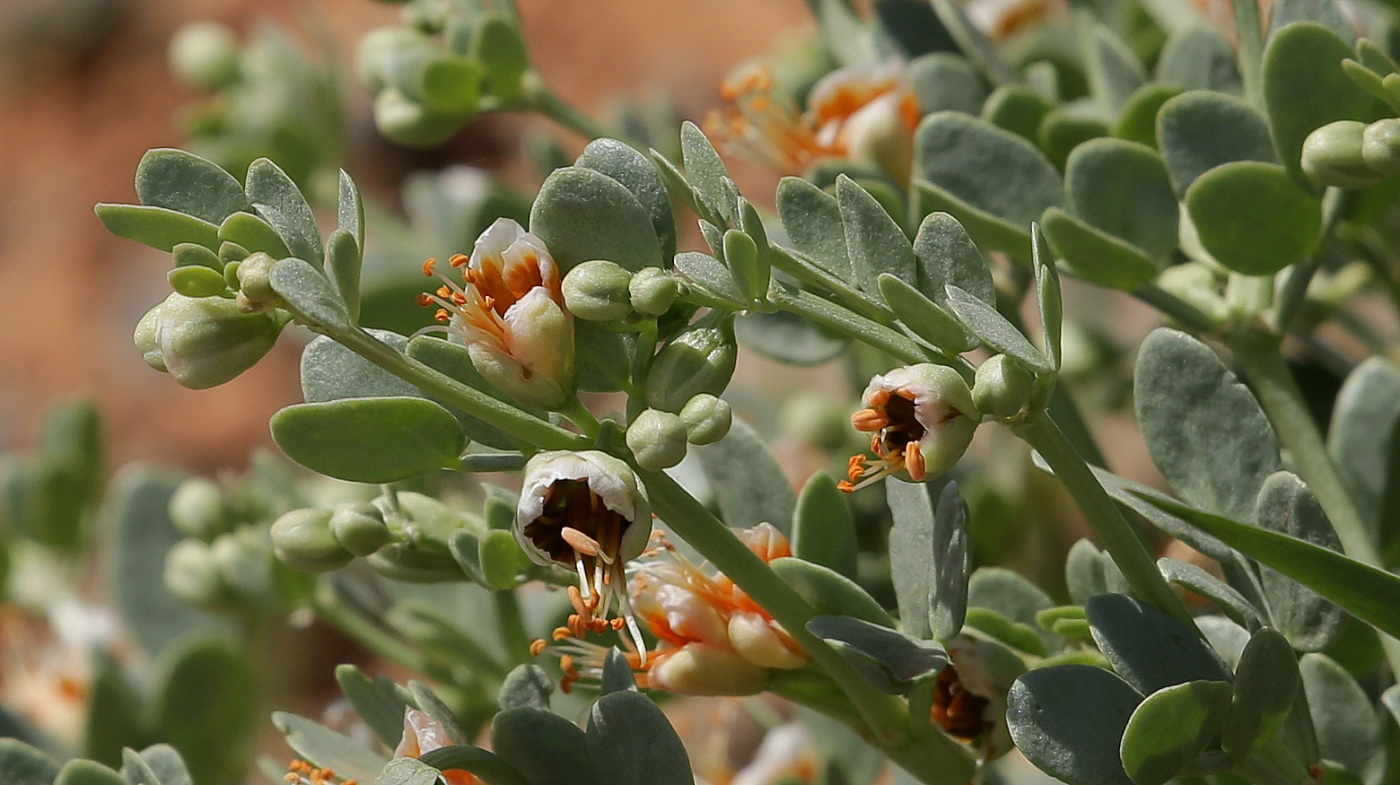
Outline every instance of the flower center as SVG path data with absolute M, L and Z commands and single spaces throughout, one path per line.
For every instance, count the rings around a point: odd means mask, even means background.
M 916 408 L 912 393 L 905 389 L 895 390 L 879 390 L 871 396 L 868 402 L 871 407 L 856 412 L 852 417 L 852 425 L 859 430 L 872 433 L 869 449 L 879 457 L 872 461 L 861 454 L 853 455 L 848 462 L 848 479 L 837 485 L 842 491 L 851 492 L 891 474 L 907 469 L 910 477 L 917 482 L 923 481 L 925 474 L 920 442 L 927 434 L 927 428 L 916 418 Z
M 607 508 L 584 479 L 555 480 L 549 487 L 541 514 L 524 528 L 524 535 L 550 558 L 565 564 L 572 564 L 580 555 L 591 572 L 594 559 L 601 555 L 605 563 L 611 563 L 620 550 L 622 533 L 630 522 L 620 514 Z M 576 534 L 581 534 L 588 539 L 579 538 Z
M 971 743 L 985 731 L 989 725 L 983 716 L 989 700 L 969 692 L 962 684 L 954 668 L 950 664 L 937 675 L 935 686 L 935 692 L 931 713 L 932 720 L 951 735 L 965 742 Z

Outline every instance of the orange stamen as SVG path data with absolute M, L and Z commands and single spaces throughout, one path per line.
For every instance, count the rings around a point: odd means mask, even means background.
M 865 432 L 877 431 L 889 425 L 891 421 L 882 409 L 868 408 L 855 412 L 851 418 L 852 425 L 855 429 Z
M 925 465 L 920 446 L 917 441 L 910 441 L 905 445 L 904 456 L 905 465 L 910 476 L 915 482 L 922 482 L 925 478 Z
M 434 269 L 436 262 L 436 258 L 428 258 L 422 265 L 422 271 L 425 276 L 430 278 L 434 276 Z

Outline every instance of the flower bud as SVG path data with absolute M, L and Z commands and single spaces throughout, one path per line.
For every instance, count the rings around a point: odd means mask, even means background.
M 267 539 L 258 528 L 242 527 L 218 536 L 211 544 L 211 552 L 223 583 L 240 603 L 251 606 L 272 607 L 277 600 L 275 594 L 277 589 L 273 575 L 274 561 Z
M 649 407 L 677 413 L 693 397 L 703 393 L 718 395 L 725 390 L 736 366 L 738 349 L 734 334 L 732 317 L 722 315 L 713 321 L 703 320 L 688 329 L 661 349 L 653 360 L 646 378 L 645 395 Z
M 1330 123 L 1315 130 L 1306 137 L 1301 154 L 1302 169 L 1309 178 L 1318 184 L 1345 188 L 1362 187 L 1378 181 L 1380 177 L 1363 154 L 1363 135 L 1367 127 L 1359 121 L 1342 120 Z M 1380 159 L 1383 164 L 1385 155 L 1382 148 Z
M 649 317 L 659 316 L 667 312 L 680 292 L 680 283 L 671 274 L 660 268 L 648 267 L 639 271 L 632 276 L 628 284 L 628 292 L 632 307 L 636 312 Z
M 746 661 L 765 668 L 786 669 L 801 668 L 806 662 L 806 657 L 797 651 L 797 645 L 784 633 L 775 628 L 775 624 L 760 614 L 752 612 L 738 612 L 731 617 L 728 624 L 728 636 L 735 651 Z
M 766 687 L 769 677 L 769 669 L 749 662 L 734 652 L 698 643 L 689 643 L 660 660 L 649 672 L 648 679 L 650 686 L 676 694 L 698 696 L 739 696 L 757 694 Z
M 1383 175 L 1400 175 L 1400 118 L 1388 118 L 1367 125 L 1362 133 L 1362 156 L 1367 166 L 1372 170 Z
M 850 116 L 842 129 L 848 156 L 851 160 L 873 164 L 901 182 L 907 180 L 913 161 L 913 132 L 907 121 L 909 97 L 899 93 L 888 93 L 873 100 Z
M 337 541 L 330 526 L 332 512 L 324 509 L 302 508 L 285 513 L 273 522 L 270 532 L 274 552 L 279 561 L 295 569 L 307 572 L 324 572 L 340 568 L 352 561 L 354 556 Z
M 163 373 L 168 372 L 163 355 L 161 353 L 158 336 L 162 305 L 157 305 L 146 312 L 138 322 L 133 335 L 134 343 L 142 354 L 143 360 L 152 368 Z
M 379 509 L 369 502 L 356 502 L 339 506 L 332 514 L 329 524 L 335 540 L 347 551 L 355 556 L 364 557 L 374 553 L 394 539 Z
M 239 40 L 227 26 L 211 21 L 200 21 L 188 24 L 179 29 L 171 39 L 167 55 L 171 70 L 182 81 L 189 85 L 212 92 L 232 84 L 239 80 Z
M 681 418 L 674 414 L 647 408 L 637 416 L 628 427 L 625 435 L 626 443 L 641 467 L 657 471 L 677 465 L 684 459 L 687 449 L 687 428 Z
M 439 113 L 414 100 L 396 88 L 388 87 L 379 92 L 375 98 L 373 111 L 376 126 L 384 137 L 398 144 L 412 148 L 427 148 L 439 145 L 446 141 L 460 128 L 466 117 Z
M 175 544 L 167 554 L 164 569 L 164 582 L 167 589 L 176 597 L 197 606 L 206 607 L 219 605 L 228 599 L 227 587 L 223 584 L 212 550 L 206 543 L 187 538 Z
M 872 433 L 870 449 L 879 457 L 872 460 L 862 455 L 853 456 L 849 464 L 848 480 L 841 483 L 842 489 L 849 492 L 889 475 L 904 472 L 912 481 L 920 482 L 949 470 L 966 450 L 981 419 L 981 414 L 964 379 L 953 368 L 927 363 L 893 369 L 888 374 L 874 376 L 861 398 L 865 408 L 852 415 L 852 424 L 858 430 Z
M 576 265 L 563 278 L 562 289 L 565 306 L 570 313 L 581 319 L 606 322 L 622 320 L 631 315 L 632 309 L 629 294 L 630 273 L 619 265 L 608 260 L 593 260 Z
M 268 313 L 242 311 L 233 300 L 220 297 L 190 298 L 171 293 L 163 303 L 141 320 L 134 337 L 148 364 L 159 369 L 151 357 L 152 350 L 158 351 L 163 368 L 181 385 L 193 389 L 203 389 L 226 383 L 257 363 L 273 346 L 284 324 Z M 152 332 L 149 320 L 153 313 L 158 314 Z
M 717 442 L 727 434 L 732 424 L 732 408 L 728 402 L 708 393 L 702 393 L 691 398 L 681 409 L 679 417 L 685 428 L 685 439 L 693 444 L 702 445 Z
M 1010 417 L 1019 413 L 1028 401 L 1035 385 L 1035 376 L 1023 365 L 999 353 L 977 367 L 972 395 L 978 410 L 991 416 Z
M 277 261 L 265 252 L 258 252 L 247 256 L 239 262 L 235 272 L 239 290 L 249 303 L 257 305 L 275 305 L 280 299 L 272 287 L 270 280 L 270 273 Z
M 231 512 L 223 497 L 223 493 L 218 483 L 205 478 L 196 477 L 187 480 L 179 486 L 169 501 L 169 515 L 176 528 L 188 536 L 207 542 L 212 541 L 217 535 L 227 532 L 233 522 Z

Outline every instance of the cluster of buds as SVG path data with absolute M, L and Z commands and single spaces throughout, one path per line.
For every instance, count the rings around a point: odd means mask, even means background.
M 643 558 L 632 564 L 632 603 L 637 617 L 657 641 L 656 648 L 626 654 L 641 686 L 679 694 L 708 696 L 756 694 L 765 688 L 773 669 L 797 669 L 807 664 L 806 653 L 772 617 L 729 579 L 706 564 L 696 564 L 658 533 Z M 599 679 L 609 649 L 587 640 L 576 629 L 560 628 L 554 635 L 564 674 L 561 688 L 567 690 L 580 679 Z M 766 523 L 736 533 L 752 551 L 766 562 L 792 555 L 788 542 L 778 530 Z M 536 654 L 549 648 L 545 641 L 534 642 Z
M 907 181 L 912 158 L 912 137 L 921 116 L 917 99 L 906 78 L 903 63 L 895 62 L 878 65 L 853 66 L 836 70 L 821 78 L 808 93 L 806 112 L 776 93 L 771 69 L 765 65 L 750 66 L 733 77 L 720 89 L 727 108 L 713 113 L 707 122 L 707 132 L 730 149 L 744 154 L 782 172 L 796 174 L 819 162 L 839 159 L 859 161 L 880 167 L 900 182 Z
M 573 321 L 564 305 L 560 271 L 542 241 L 510 219 L 500 218 L 478 238 L 470 256 L 456 254 L 449 260 L 451 267 L 462 269 L 462 286 L 435 270 L 436 260 L 430 259 L 422 266 L 425 276 L 439 278 L 442 283 L 434 293 L 421 294 L 418 302 L 425 307 L 437 307 L 435 315 L 451 336 L 467 345 L 474 366 L 485 379 L 500 390 L 524 402 L 550 407 L 562 406 L 574 391 Z
M 876 455 L 873 459 L 862 453 L 850 457 L 847 480 L 839 484 L 842 490 L 851 492 L 891 475 L 898 475 L 919 482 L 947 471 L 965 452 L 981 419 L 970 389 L 958 372 L 946 366 L 926 363 L 901 367 L 873 377 L 862 396 L 863 408 L 852 415 L 852 424 L 859 431 L 871 433 L 870 450 Z

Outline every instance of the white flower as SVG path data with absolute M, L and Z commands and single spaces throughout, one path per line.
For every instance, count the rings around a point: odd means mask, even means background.
M 849 492 L 890 475 L 903 472 L 913 481 L 920 482 L 952 467 L 965 451 L 981 418 L 967 384 L 957 372 L 949 367 L 925 363 L 895 369 L 886 374 L 873 376 L 862 397 L 863 408 L 851 416 L 855 429 L 872 433 L 870 450 L 878 457 L 872 460 L 861 454 L 851 457 L 848 469 L 848 480 L 841 483 L 842 489 Z
M 538 454 L 527 463 L 513 530 L 517 542 L 531 560 L 540 565 L 560 564 L 576 571 L 580 580 L 577 589 L 569 588 L 578 617 L 570 622 L 579 628 L 601 630 L 614 600 L 639 651 L 643 651 L 642 639 L 628 601 L 625 563 L 643 553 L 652 529 L 650 504 L 627 463 L 599 451 L 551 451 Z
M 433 293 L 420 295 L 420 304 L 440 306 L 435 317 L 448 325 L 449 332 L 466 343 L 476 370 L 497 388 L 524 401 L 550 407 L 560 406 L 573 394 L 574 382 L 573 320 L 564 308 L 560 272 L 542 241 L 510 219 L 500 218 L 478 238 L 470 257 L 458 253 L 449 259 L 451 266 L 464 268 L 462 287 L 434 271 L 435 259 L 424 264 L 425 275 L 437 275 L 444 283 Z

